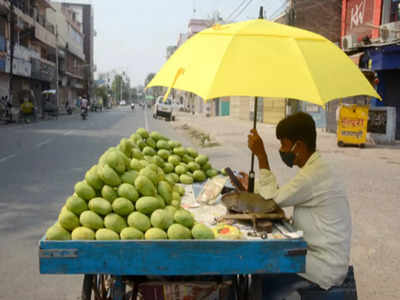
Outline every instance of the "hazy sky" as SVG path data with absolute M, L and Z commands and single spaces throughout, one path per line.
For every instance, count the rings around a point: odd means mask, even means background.
M 97 33 L 95 40 L 95 62 L 98 72 L 105 72 L 113 70 L 126 72 L 131 79 L 133 85 L 144 84 L 144 79 L 149 72 L 157 72 L 162 66 L 165 60 L 167 46 L 176 44 L 179 33 L 187 32 L 188 21 L 192 18 L 206 18 L 217 10 L 225 20 L 241 3 L 244 11 L 241 7 L 233 16 L 235 21 L 239 21 L 258 17 L 259 6 L 263 5 L 269 18 L 273 14 L 277 15 L 285 6 L 286 0 L 173 0 L 95 0 L 90 2 L 94 5 L 94 20 Z M 247 3 L 251 3 L 245 9 L 244 7 Z M 192 12 L 195 7 L 196 13 Z M 235 18 L 240 12 L 239 16 Z

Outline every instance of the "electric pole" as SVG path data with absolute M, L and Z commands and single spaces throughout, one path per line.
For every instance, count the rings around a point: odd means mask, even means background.
M 296 16 L 295 11 L 295 0 L 290 0 L 290 6 L 288 18 L 288 25 L 295 26 L 295 20 Z
M 58 109 L 60 107 L 59 98 L 59 64 L 58 47 L 58 28 L 56 24 L 56 101 Z
M 13 88 L 13 67 L 14 57 L 15 37 L 15 23 L 14 4 L 14 0 L 10 0 L 10 8 L 9 13 L 10 13 L 9 17 L 10 29 L 10 63 L 9 84 L 9 100 L 12 105 L 13 102 L 12 96 Z
M 296 6 L 296 0 L 290 0 L 290 6 L 288 14 L 288 25 L 293 26 L 295 26 L 296 14 L 296 9 L 295 4 Z M 293 99 L 287 99 L 286 101 L 287 107 L 290 107 L 290 113 L 294 113 L 299 111 L 300 110 L 298 101 Z M 286 111 L 285 114 L 286 116 Z

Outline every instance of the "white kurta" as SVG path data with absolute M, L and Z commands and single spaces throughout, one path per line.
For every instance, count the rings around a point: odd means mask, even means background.
M 332 166 L 322 158 L 319 152 L 315 152 L 290 182 L 278 189 L 276 178 L 269 170 L 264 169 L 260 170 L 260 175 L 255 186 L 255 192 L 260 194 L 267 199 L 273 198 L 280 207 L 294 207 L 293 217 L 295 229 L 304 231 L 304 238 L 308 245 L 308 252 L 306 256 L 306 273 L 298 274 L 325 289 L 341 284 L 346 276 L 349 264 L 352 226 L 350 210 L 344 187 L 340 179 L 335 173 Z

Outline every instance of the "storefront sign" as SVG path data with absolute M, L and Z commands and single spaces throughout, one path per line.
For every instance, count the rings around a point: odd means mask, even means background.
M 359 41 L 365 37 L 375 38 L 378 37 L 379 31 L 376 27 L 380 26 L 380 19 L 382 8 L 382 0 L 347 0 L 344 5 L 342 19 L 343 17 L 342 24 L 343 24 L 342 31 L 342 37 L 348 35 L 352 35 Z

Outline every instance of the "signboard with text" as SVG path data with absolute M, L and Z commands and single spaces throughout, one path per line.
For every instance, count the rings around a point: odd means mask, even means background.
M 353 35 L 359 41 L 365 37 L 374 38 L 378 37 L 379 31 L 376 27 L 380 26 L 381 18 L 382 4 L 382 0 L 347 0 L 342 12 L 342 36 L 349 35 Z

